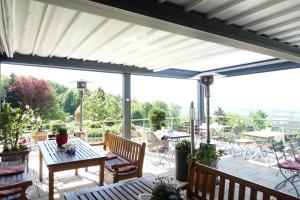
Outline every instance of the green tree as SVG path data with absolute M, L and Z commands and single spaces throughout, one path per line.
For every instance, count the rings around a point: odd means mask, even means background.
M 75 112 L 80 103 L 79 95 L 78 92 L 73 90 L 69 89 L 64 97 L 63 108 L 64 112 L 68 113 L 72 115 L 74 115 Z
M 228 121 L 227 117 L 226 119 L 226 113 L 221 109 L 223 108 L 218 107 L 216 111 L 215 110 L 214 114 L 216 117 L 215 121 L 219 124 L 223 125 L 227 125 Z
M 8 88 L 12 85 L 12 81 L 11 77 L 7 76 L 1 76 L 0 89 L 0 103 L 5 100 L 7 96 Z
M 160 130 L 161 128 L 161 126 L 163 126 L 166 119 L 166 112 L 163 110 L 158 108 L 154 108 L 150 111 L 149 116 L 149 118 L 151 130 L 156 131 L 156 130 Z
M 158 100 L 156 102 L 155 100 L 152 104 L 153 109 L 154 108 L 158 108 L 164 111 L 165 111 L 166 114 L 168 118 L 169 116 L 169 109 L 167 103 L 163 102 L 165 101 Z
M 228 120 L 227 123 L 227 125 L 233 128 L 237 126 L 239 126 L 245 131 L 247 126 L 249 123 L 249 121 L 245 118 L 244 118 L 238 114 L 236 113 L 226 113 L 226 116 Z
M 96 121 L 103 120 L 119 120 L 121 117 L 121 98 L 119 95 L 117 96 L 107 93 L 104 96 L 104 100 L 103 98 L 103 94 L 97 90 L 96 91 L 92 91 L 88 92 L 91 94 L 85 94 L 83 104 L 83 116 L 85 120 L 92 120 Z
M 264 112 L 260 110 L 255 111 L 257 112 L 250 112 L 250 116 L 251 124 L 253 124 L 254 129 L 257 130 L 265 129 L 266 127 L 266 120 L 268 115 Z
M 143 102 L 145 103 L 142 103 L 142 109 L 141 107 L 143 114 L 143 116 L 146 118 L 148 118 L 149 113 L 152 108 L 153 107 L 151 103 L 147 102 Z

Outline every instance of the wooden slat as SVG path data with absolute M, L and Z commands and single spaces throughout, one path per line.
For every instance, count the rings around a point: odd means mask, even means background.
M 224 200 L 224 194 L 225 190 L 224 192 L 225 186 L 225 178 L 224 177 L 220 177 L 220 181 L 219 192 L 219 200 Z
M 239 188 L 239 198 L 238 196 L 239 199 L 237 200 L 244 200 L 245 196 L 245 186 L 244 185 L 240 185 Z
M 214 200 L 215 199 L 215 195 L 216 181 L 217 177 L 215 175 L 211 174 L 210 175 L 212 178 L 212 183 L 209 188 L 210 194 L 209 200 L 210 198 L 210 200 Z
M 234 200 L 234 195 L 235 185 L 235 181 L 231 180 L 230 179 L 229 188 L 228 200 Z
M 113 193 L 115 193 L 113 194 L 119 198 L 117 199 L 123 200 L 127 200 L 127 198 L 121 193 L 117 190 L 115 188 L 111 187 L 109 190 Z
M 270 195 L 266 193 L 264 193 L 263 196 L 263 200 L 270 200 Z
M 206 199 L 207 189 L 206 188 L 208 180 L 208 174 L 205 172 L 204 171 L 201 175 L 203 176 L 203 180 L 201 189 L 202 195 L 202 197 Z
M 113 199 L 108 195 L 107 194 L 105 191 L 102 190 L 97 192 L 106 200 L 115 200 Z M 71 198 L 70 200 L 72 200 Z
M 256 200 L 257 198 L 257 191 L 256 190 L 251 188 L 250 199 L 251 200 Z
M 97 192 L 92 192 L 92 195 L 98 200 L 106 200 Z
M 199 185 L 200 175 L 201 173 L 200 168 L 197 167 L 195 172 L 196 176 L 195 183 L 195 188 L 194 192 L 198 194 L 199 190 Z

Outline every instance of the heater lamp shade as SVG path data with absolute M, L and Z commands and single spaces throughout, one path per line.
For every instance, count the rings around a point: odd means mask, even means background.
M 201 77 L 200 81 L 201 79 L 201 84 L 208 86 L 209 85 L 213 84 L 214 79 L 213 75 L 208 75 L 206 76 L 201 76 Z
M 77 89 L 82 89 L 80 90 L 86 89 L 87 82 L 85 81 L 78 81 L 77 84 Z

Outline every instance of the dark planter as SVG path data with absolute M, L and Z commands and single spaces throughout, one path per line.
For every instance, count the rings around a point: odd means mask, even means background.
M 176 168 L 176 180 L 180 181 L 185 182 L 187 181 L 188 173 L 188 168 L 187 159 L 189 152 L 190 151 L 183 151 L 175 150 Z
M 63 144 L 67 143 L 68 139 L 68 134 L 57 134 L 56 136 L 56 140 L 57 146 L 61 148 Z

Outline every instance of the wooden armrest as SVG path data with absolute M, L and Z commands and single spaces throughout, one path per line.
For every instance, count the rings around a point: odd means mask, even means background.
M 88 144 L 91 146 L 102 146 L 106 143 L 102 142 L 100 143 L 94 143 Z
M 32 185 L 32 181 L 22 181 L 6 186 L 0 187 L 0 191 L 12 189 L 19 188 L 24 188 L 26 191 L 27 187 L 30 187 L 28 186 Z
M 128 166 L 135 165 L 137 166 L 138 165 L 138 161 L 134 161 L 134 162 L 125 163 L 115 164 L 111 166 L 111 168 L 117 171 L 118 169 L 119 168 Z

